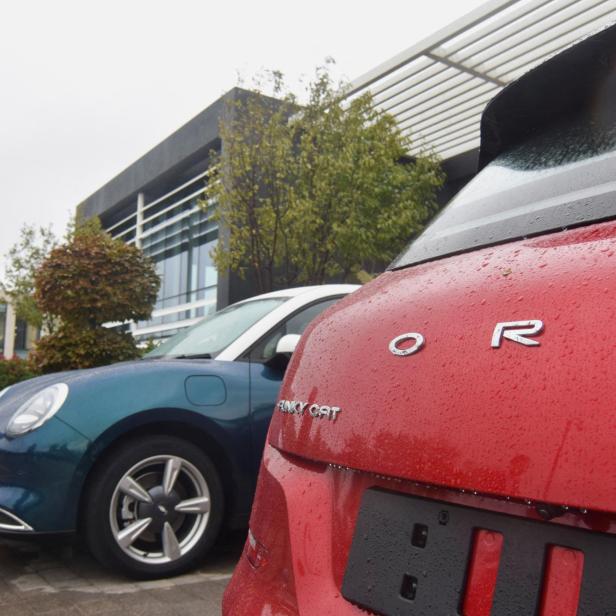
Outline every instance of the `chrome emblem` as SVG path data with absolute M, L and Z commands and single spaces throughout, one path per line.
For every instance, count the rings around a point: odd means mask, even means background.
M 540 320 L 528 320 L 526 321 L 502 322 L 497 324 L 493 332 L 491 344 L 492 348 L 500 348 L 503 337 L 512 341 L 527 346 L 539 346 L 540 342 L 536 340 L 531 340 L 526 336 L 535 336 L 543 330 L 543 322 Z
M 335 421 L 339 413 L 341 413 L 341 408 L 336 406 L 313 404 L 307 402 L 283 400 L 280 400 L 277 405 L 278 410 L 283 413 L 294 414 L 302 416 L 309 415 L 315 419 L 324 419 L 332 421 Z
M 537 335 L 543 331 L 544 324 L 542 320 L 534 320 L 503 322 L 497 323 L 493 332 L 491 342 L 491 348 L 500 348 L 503 338 L 526 346 L 539 346 L 541 342 L 529 338 Z M 389 351 L 396 356 L 408 356 L 416 353 L 424 347 L 425 339 L 422 334 L 414 332 L 410 332 L 399 335 L 389 343 Z M 402 344 L 409 341 L 415 341 L 412 345 L 407 348 L 401 348 Z
M 398 336 L 389 343 L 389 351 L 396 356 L 406 356 L 411 355 L 419 351 L 424 345 L 425 340 L 422 334 L 418 333 L 405 333 Z M 407 348 L 399 348 L 400 344 L 411 340 L 415 341 L 413 345 Z

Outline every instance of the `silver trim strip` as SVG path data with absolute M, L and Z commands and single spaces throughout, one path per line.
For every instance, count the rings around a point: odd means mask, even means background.
M 29 525 L 19 518 L 14 514 L 6 510 L 7 509 L 0 508 L 0 515 L 4 515 L 16 522 L 15 525 L 8 524 L 4 524 L 0 522 L 0 530 L 21 531 L 28 532 L 32 532 L 34 529 Z

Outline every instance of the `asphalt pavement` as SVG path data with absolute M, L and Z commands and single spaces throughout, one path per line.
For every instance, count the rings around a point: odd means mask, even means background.
M 103 568 L 82 548 L 74 545 L 25 543 L 0 540 L 0 615 L 5 616 L 140 616 L 220 616 L 222 595 L 243 548 L 244 536 L 238 533 L 224 538 L 213 550 L 201 567 L 190 573 L 171 579 L 151 581 L 134 581 L 117 575 Z

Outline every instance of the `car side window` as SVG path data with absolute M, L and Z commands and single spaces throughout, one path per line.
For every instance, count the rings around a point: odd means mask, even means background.
M 291 334 L 297 334 L 301 336 L 309 323 L 327 308 L 335 303 L 339 298 L 328 299 L 311 305 L 292 316 L 266 335 L 263 339 L 254 346 L 250 353 L 250 360 L 254 362 L 264 362 L 269 360 L 275 355 L 278 342 L 284 335 Z

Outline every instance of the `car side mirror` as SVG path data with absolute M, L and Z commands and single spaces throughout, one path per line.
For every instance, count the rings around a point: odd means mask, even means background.
M 286 370 L 292 354 L 295 350 L 299 341 L 300 336 L 296 334 L 288 334 L 281 337 L 276 346 L 275 354 L 269 360 L 265 362 L 268 367 L 284 372 Z
M 301 336 L 296 334 L 286 334 L 280 338 L 276 346 L 276 355 L 288 355 L 292 354 L 295 350 L 299 342 Z

